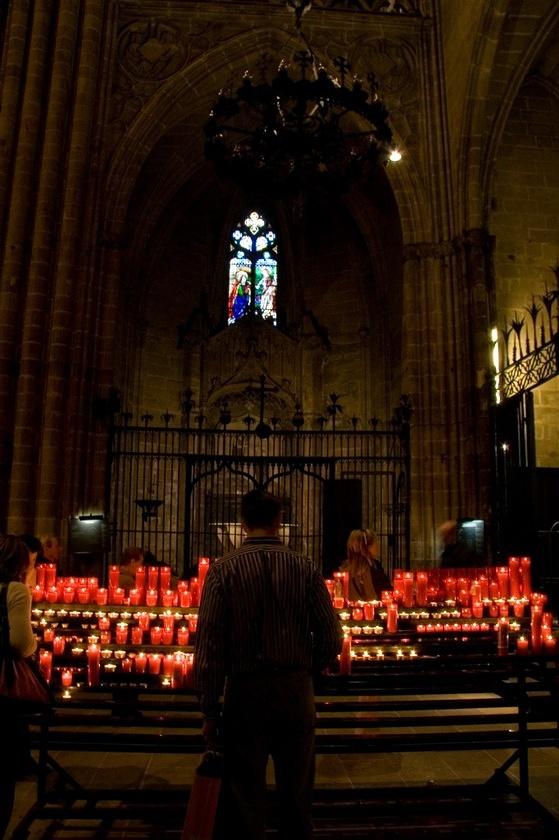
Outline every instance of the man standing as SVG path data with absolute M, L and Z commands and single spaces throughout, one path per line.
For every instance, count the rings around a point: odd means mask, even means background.
M 242 498 L 241 519 L 247 537 L 241 548 L 216 561 L 207 572 L 199 613 L 195 657 L 195 673 L 205 719 L 203 731 L 209 746 L 215 745 L 220 708 L 219 699 L 224 692 L 223 718 L 224 730 L 224 796 L 221 820 L 230 829 L 221 836 L 239 836 L 246 840 L 261 840 L 265 835 L 266 768 L 269 755 L 274 762 L 280 836 L 294 840 L 312 836 L 311 810 L 314 775 L 314 738 L 315 716 L 312 671 L 321 671 L 335 658 L 341 647 L 341 628 L 320 571 L 308 559 L 284 546 L 278 536 L 281 520 L 281 502 L 275 497 L 255 489 Z

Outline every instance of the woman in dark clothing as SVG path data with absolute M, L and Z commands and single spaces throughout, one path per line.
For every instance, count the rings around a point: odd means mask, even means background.
M 6 604 L 9 627 L 9 645 L 22 657 L 30 656 L 35 650 L 36 644 L 31 623 L 31 593 L 25 581 L 29 565 L 29 553 L 23 542 L 14 536 L 0 536 L 0 595 Z M 21 746 L 19 720 L 11 705 L 2 705 L 0 707 L 0 742 L 3 756 L 0 762 L 0 839 L 4 836 L 10 820 L 14 803 L 15 785 L 18 768 L 18 751 Z

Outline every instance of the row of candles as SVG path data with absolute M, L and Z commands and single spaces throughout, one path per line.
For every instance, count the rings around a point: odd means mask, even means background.
M 198 576 L 186 581 L 178 581 L 176 589 L 171 586 L 172 576 L 171 567 L 142 566 L 136 570 L 134 587 L 129 590 L 119 586 L 120 567 L 115 565 L 109 567 L 108 587 L 100 587 L 98 577 L 57 577 L 57 569 L 55 564 L 38 564 L 36 582 L 31 595 L 35 603 L 43 601 L 68 604 L 78 603 L 82 605 L 93 604 L 100 606 L 111 604 L 115 605 L 179 607 L 186 608 L 199 605 L 202 590 L 210 562 L 208 558 L 201 557 L 198 561 Z
M 162 614 L 163 625 L 150 625 L 150 617 L 148 613 L 140 613 L 138 617 L 138 624 L 132 626 L 126 621 L 119 621 L 113 629 L 109 617 L 100 617 L 98 621 L 98 635 L 94 637 L 103 645 L 112 644 L 122 645 L 131 644 L 137 646 L 148 643 L 154 646 L 167 645 L 188 646 L 192 635 L 196 633 L 197 623 L 197 615 L 187 616 L 187 623 L 175 627 L 175 616 Z M 43 642 L 52 644 L 52 649 L 55 655 L 64 655 L 68 641 L 67 637 L 56 633 L 53 627 L 45 626 L 42 635 Z
M 129 653 L 124 650 L 111 651 L 103 648 L 96 643 L 89 643 L 86 652 L 86 669 L 88 686 L 93 687 L 100 684 L 102 670 L 108 675 L 112 675 L 119 670 L 123 673 L 149 674 L 163 677 L 163 684 L 175 688 L 185 687 L 192 684 L 194 654 L 177 651 L 171 654 L 136 652 Z M 46 681 L 51 683 L 53 676 L 53 651 L 42 649 L 39 652 L 39 666 Z M 73 685 L 75 672 L 81 673 L 84 669 L 64 666 L 55 669 L 59 676 L 61 685 L 66 689 Z M 112 661 L 102 662 L 104 658 Z
M 507 566 L 487 567 L 472 569 L 463 569 L 454 574 L 447 570 L 423 570 L 411 571 L 395 570 L 393 578 L 393 590 L 383 593 L 383 600 L 393 601 L 407 608 L 426 605 L 431 602 L 439 600 L 455 600 L 466 606 L 479 602 L 500 599 L 528 599 L 532 596 L 531 557 L 509 557 Z M 349 603 L 349 571 L 334 572 L 333 578 L 325 581 L 335 606 L 339 610 Z

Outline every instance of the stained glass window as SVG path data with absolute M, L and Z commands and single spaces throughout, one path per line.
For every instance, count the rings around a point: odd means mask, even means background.
M 228 309 L 228 324 L 233 324 L 246 315 L 251 314 L 270 321 L 275 325 L 277 321 L 277 248 L 276 235 L 267 221 L 257 211 L 252 211 L 243 222 L 238 224 L 232 234 L 230 242 Z

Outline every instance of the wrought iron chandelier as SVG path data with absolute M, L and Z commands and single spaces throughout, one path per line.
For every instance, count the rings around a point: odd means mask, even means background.
M 237 91 L 226 93 L 221 90 L 204 127 L 206 157 L 213 162 L 220 177 L 229 177 L 245 188 L 283 195 L 296 194 L 311 188 L 318 188 L 330 193 L 342 193 L 376 164 L 399 159 L 399 153 L 394 149 L 388 111 L 378 94 L 378 83 L 373 73 L 368 74 L 366 82 L 354 77 L 349 62 L 343 56 L 335 59 L 336 77 L 320 66 L 300 29 L 302 4 L 292 2 L 296 12 L 296 26 L 308 49 L 296 53 L 291 66 L 282 61 L 274 78 L 255 84 L 247 71 Z M 308 10 L 310 2 L 306 0 L 303 10 Z

